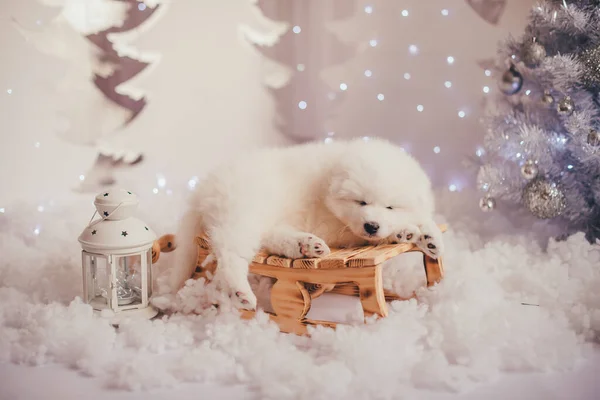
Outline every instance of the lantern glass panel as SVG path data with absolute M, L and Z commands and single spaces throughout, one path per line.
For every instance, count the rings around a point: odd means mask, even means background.
M 147 279 L 148 285 L 148 296 L 149 298 L 152 294 L 152 288 L 153 284 L 152 277 L 152 253 L 150 250 L 146 252 L 147 266 Z
M 109 306 L 108 298 L 110 297 L 110 282 L 109 277 L 110 273 L 110 269 L 107 258 L 101 255 L 91 254 L 87 254 L 84 259 L 86 264 L 85 269 L 86 273 L 87 295 L 86 301 L 96 308 L 103 309 Z
M 118 305 L 121 306 L 131 306 L 141 304 L 141 282 L 142 284 L 141 275 L 142 269 L 141 265 L 142 255 L 137 253 L 136 255 L 122 256 L 115 257 L 116 263 L 115 267 L 116 277 L 116 282 Z

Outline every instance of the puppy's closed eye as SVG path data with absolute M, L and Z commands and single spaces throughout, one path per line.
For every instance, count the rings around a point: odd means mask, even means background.
M 356 200 L 355 202 L 359 205 L 362 206 L 366 206 L 367 204 L 367 202 L 363 201 Z
M 393 210 L 393 207 L 391 206 L 389 206 L 385 208 L 388 208 L 386 209 Z

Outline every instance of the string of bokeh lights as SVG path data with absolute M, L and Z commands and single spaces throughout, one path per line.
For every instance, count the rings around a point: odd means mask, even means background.
M 419 56 L 419 48 L 417 44 L 410 44 L 407 51 L 413 56 Z M 364 13 L 371 15 L 376 11 L 374 5 L 366 5 L 363 9 Z M 322 140 L 326 143 L 330 143 L 334 140 L 335 132 L 327 132 L 327 136 Z M 306 100 L 300 100 L 297 107 L 301 110 L 306 110 L 309 105 Z M 453 55 L 447 55 L 445 61 L 450 66 L 455 64 L 456 60 Z M 461 189 L 457 183 L 448 183 L 448 189 L 453 192 Z M 467 117 L 467 111 L 463 109 L 457 110 L 457 117 L 462 119 Z M 378 47 L 379 41 L 375 38 L 371 38 L 368 43 L 370 47 Z M 475 155 L 480 158 L 484 153 L 483 147 L 479 146 L 475 149 Z M 340 91 L 345 91 L 349 90 L 349 85 L 345 82 L 340 82 L 339 87 Z M 450 16 L 450 12 L 446 7 L 440 10 L 441 17 L 446 17 Z M 363 74 L 367 78 L 372 78 L 374 73 L 372 69 L 366 69 Z M 410 16 L 411 12 L 407 9 L 403 9 L 400 13 L 401 17 L 405 18 Z M 301 34 L 302 30 L 301 26 L 295 25 L 291 30 L 296 34 Z M 452 81 L 447 80 L 442 83 L 447 89 L 451 89 L 454 85 Z M 416 104 L 416 110 L 420 113 L 425 111 L 425 104 Z M 484 85 L 481 90 L 485 94 L 489 94 L 491 90 L 490 86 Z M 383 92 L 376 95 L 377 100 L 384 101 L 386 96 Z M 408 72 L 404 72 L 402 76 L 406 80 L 410 80 L 413 76 Z M 300 72 L 304 71 L 306 65 L 299 63 L 296 68 Z M 437 145 L 433 147 L 434 154 L 440 154 L 441 148 Z M 487 68 L 484 72 L 486 77 L 490 77 L 493 73 Z M 332 100 L 336 98 L 335 92 L 331 92 L 328 97 Z M 363 140 L 369 140 L 369 137 L 365 136 Z

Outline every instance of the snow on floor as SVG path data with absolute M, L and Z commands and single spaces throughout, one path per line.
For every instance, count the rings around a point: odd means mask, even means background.
M 80 249 L 76 239 L 93 212 L 90 198 L 78 196 L 40 214 L 33 203 L 16 205 L 0 216 L 0 361 L 38 365 L 57 363 L 102 380 L 107 386 L 118 389 L 148 389 L 178 386 L 184 382 L 249 386 L 262 399 L 397 398 L 425 389 L 446 392 L 466 390 L 476 383 L 489 382 L 503 372 L 558 371 L 572 369 L 578 360 L 590 353 L 591 344 L 600 329 L 600 248 L 587 243 L 581 234 L 562 242 L 551 241 L 544 250 L 530 233 L 514 228 L 498 214 L 480 216 L 472 193 L 445 193 L 439 199 L 441 214 L 446 215 L 451 228 L 445 235 L 447 253 L 445 259 L 446 278 L 438 287 L 420 292 L 418 301 L 390 303 L 390 317 L 367 325 L 357 324 L 336 330 L 317 329 L 310 338 L 281 334 L 264 314 L 251 321 L 243 321 L 225 307 L 217 309 L 198 307 L 207 303 L 210 290 L 194 285 L 185 289 L 195 297 L 184 297 L 182 302 L 200 315 L 175 314 L 161 319 L 125 323 L 117 330 L 93 315 L 91 308 L 75 298 L 81 294 Z M 176 210 L 181 201 L 173 197 L 142 198 L 139 216 L 160 233 L 174 230 L 174 211 L 158 215 L 150 210 Z M 386 267 L 386 285 L 403 292 L 419 284 L 422 274 L 412 260 L 399 259 Z M 320 303 L 332 305 L 344 319 L 355 320 L 361 316 L 356 303 L 346 298 L 346 311 L 340 311 L 342 302 L 332 297 Z M 163 270 L 171 259 L 165 254 L 156 268 Z M 38 236 L 32 231 L 41 226 Z

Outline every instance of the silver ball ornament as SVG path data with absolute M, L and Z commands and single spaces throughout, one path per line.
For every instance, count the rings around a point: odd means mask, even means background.
M 513 64 L 508 70 L 504 72 L 498 84 L 499 87 L 502 92 L 507 95 L 512 95 L 518 92 L 522 88 L 523 82 L 523 77 Z
M 588 133 L 587 139 L 587 143 L 592 146 L 600 146 L 600 133 L 597 131 L 593 129 Z
M 566 96 L 558 102 L 557 106 L 557 110 L 559 114 L 567 116 L 572 114 L 576 105 L 570 96 Z
M 536 178 L 527 184 L 523 190 L 522 197 L 524 205 L 532 214 L 541 219 L 547 219 L 554 218 L 562 214 L 566 207 L 566 197 L 560 188 L 555 184 L 543 178 Z
M 549 106 L 553 104 L 554 103 L 554 99 L 551 95 L 549 91 L 546 90 L 542 96 L 541 98 L 541 102 L 544 104 Z
M 546 57 L 546 50 L 543 46 L 536 42 L 532 42 L 524 49 L 523 58 L 522 56 L 523 61 L 527 66 L 531 67 L 535 67 L 539 65 Z
M 539 171 L 537 166 L 535 162 L 532 160 L 527 160 L 521 167 L 521 173 L 523 177 L 529 180 L 533 179 L 537 176 Z
M 596 46 L 596 47 L 588 49 L 584 51 L 578 56 L 578 60 L 583 67 L 583 73 L 581 77 L 582 82 L 588 87 L 592 87 L 600 85 L 600 46 Z
M 494 210 L 496 207 L 496 202 L 494 198 L 489 196 L 488 196 L 481 198 L 479 202 L 479 206 L 482 211 L 487 212 Z

